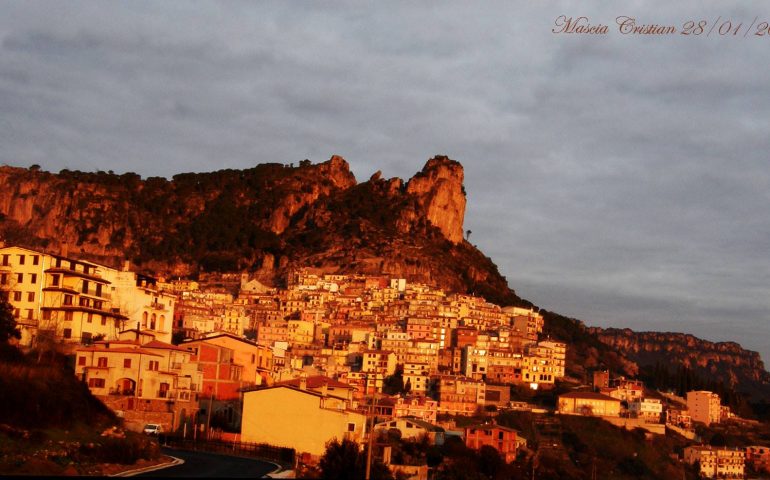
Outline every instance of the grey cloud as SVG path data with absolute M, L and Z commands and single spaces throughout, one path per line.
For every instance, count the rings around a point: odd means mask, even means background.
M 325 161 L 334 153 L 346 157 L 359 181 L 381 169 L 385 177 L 409 178 L 434 154 L 447 154 L 465 165 L 468 206 L 465 228 L 473 230 L 472 241 L 496 262 L 519 294 L 547 308 L 597 324 L 691 332 L 710 339 L 728 340 L 728 323 L 741 343 L 770 355 L 759 339 L 767 336 L 770 224 L 767 217 L 770 177 L 766 163 L 769 92 L 762 72 L 768 39 L 698 38 L 579 37 L 551 34 L 552 22 L 559 14 L 582 15 L 611 25 L 617 15 L 631 15 L 650 23 L 680 23 L 689 18 L 739 17 L 748 22 L 764 10 L 759 2 L 678 2 L 628 2 L 618 7 L 592 2 L 523 2 L 491 2 L 482 7 L 461 2 L 361 4 L 221 3 L 95 3 L 11 2 L 0 23 L 0 163 L 89 170 L 135 171 L 145 176 L 246 167 L 263 162 Z

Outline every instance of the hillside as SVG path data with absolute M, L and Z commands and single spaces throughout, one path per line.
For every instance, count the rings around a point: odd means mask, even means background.
M 0 475 L 52 475 L 103 475 L 121 468 L 114 464 L 131 465 L 148 461 L 156 461 L 160 456 L 159 444 L 144 435 L 123 431 L 115 414 L 91 394 L 87 386 L 77 379 L 62 357 L 38 363 L 34 356 L 26 356 L 5 344 L 0 344 Z
M 315 165 L 305 159 L 296 166 L 273 163 L 246 169 L 175 175 L 171 180 L 155 177 L 144 179 L 134 173 L 83 172 L 64 170 L 56 174 L 33 168 L 0 167 L 0 240 L 55 253 L 64 253 L 118 267 L 128 259 L 136 270 L 155 275 L 195 277 L 203 272 L 246 271 L 267 285 L 282 286 L 292 267 L 311 267 L 325 273 L 385 274 L 434 285 L 450 292 L 474 293 L 500 305 L 532 306 L 513 291 L 492 260 L 464 239 L 465 190 L 463 165 L 444 156 L 433 157 L 409 180 L 382 178 L 379 172 L 363 183 L 356 180 L 345 160 L 335 155 L 330 160 Z M 724 375 L 724 383 L 753 395 L 755 400 L 770 398 L 768 375 L 758 355 L 736 346 L 719 350 L 718 357 L 702 356 L 711 351 L 708 342 L 680 342 L 674 337 L 659 337 L 651 342 L 649 335 L 588 328 L 581 321 L 544 310 L 547 335 L 568 342 L 568 373 L 585 381 L 592 368 L 610 368 L 615 373 L 636 376 L 642 368 L 661 360 L 672 366 L 697 364 L 700 373 Z M 697 362 L 713 358 L 706 366 Z

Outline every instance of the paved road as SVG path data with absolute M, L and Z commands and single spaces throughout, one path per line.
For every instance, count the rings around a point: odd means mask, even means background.
M 206 478 L 259 478 L 276 469 L 275 465 L 262 461 L 251 459 L 197 451 L 186 451 L 163 447 L 163 453 L 183 459 L 185 463 L 175 466 L 138 475 L 136 477 L 152 478 L 157 477 Z

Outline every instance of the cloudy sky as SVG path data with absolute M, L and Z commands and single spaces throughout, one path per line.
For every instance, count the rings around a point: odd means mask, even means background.
M 496 262 L 519 294 L 545 308 L 582 319 L 591 325 L 688 332 L 713 341 L 734 340 L 770 359 L 770 214 L 770 83 L 768 75 L 770 9 L 765 2 L 743 0 L 582 2 L 516 0 L 501 2 L 339 2 L 67 2 L 5 1 L 0 19 L 0 164 L 61 169 L 133 171 L 145 177 L 250 166 L 266 162 L 324 161 L 334 154 L 345 156 L 360 182 L 379 169 L 385 177 L 409 178 L 435 154 L 445 154 L 465 165 L 468 205 L 465 228 L 472 230 L 471 240 Z M 638 24 L 675 25 L 677 33 L 664 36 L 622 35 L 614 21 L 617 16 L 634 17 Z M 607 35 L 552 33 L 560 14 L 609 26 Z M 680 34 L 690 20 L 692 35 Z

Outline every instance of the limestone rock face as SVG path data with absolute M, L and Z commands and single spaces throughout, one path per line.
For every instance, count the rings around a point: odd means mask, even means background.
M 269 230 L 276 234 L 281 234 L 289 227 L 292 217 L 302 208 L 312 204 L 322 195 L 327 195 L 336 190 L 344 190 L 356 184 L 356 179 L 349 169 L 349 165 L 341 156 L 333 155 L 330 160 L 314 167 L 316 178 L 319 182 L 307 182 L 303 179 L 292 183 L 292 193 L 284 196 L 279 202 L 269 219 Z
M 738 384 L 753 385 L 757 388 L 765 390 L 770 388 L 770 375 L 766 370 L 758 352 L 746 350 L 734 342 L 712 342 L 698 338 L 690 334 L 663 332 L 636 332 L 632 330 L 611 328 L 603 329 L 595 327 L 590 330 L 598 336 L 599 340 L 611 347 L 625 353 L 627 357 L 642 365 L 653 365 L 660 363 L 673 367 L 682 365 L 708 378 L 715 378 L 730 386 Z
M 425 164 L 424 168 L 407 183 L 407 193 L 414 196 L 417 201 L 417 212 L 407 214 L 408 219 L 413 220 L 422 212 L 429 222 L 440 230 L 448 240 L 456 244 L 463 241 L 463 226 L 466 202 L 466 198 L 463 187 L 464 173 L 462 165 L 458 162 L 451 160 L 444 156 L 436 156 Z

